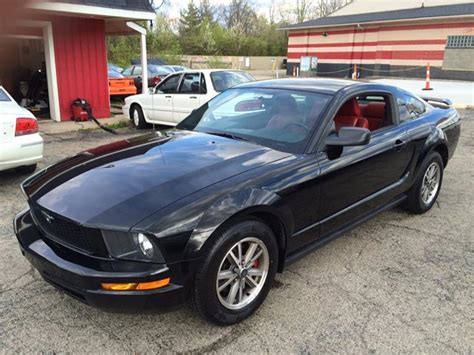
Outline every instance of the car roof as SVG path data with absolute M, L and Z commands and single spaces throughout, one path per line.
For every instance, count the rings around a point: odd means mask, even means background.
M 179 72 L 201 72 L 205 73 L 222 72 L 244 72 L 246 71 L 235 69 L 187 69 Z
M 257 81 L 241 84 L 237 87 L 242 88 L 268 88 L 307 91 L 322 93 L 333 94 L 344 88 L 358 85 L 369 84 L 366 82 L 359 82 L 350 80 L 340 79 L 309 78 L 289 78 L 287 79 L 276 79 L 260 81 Z

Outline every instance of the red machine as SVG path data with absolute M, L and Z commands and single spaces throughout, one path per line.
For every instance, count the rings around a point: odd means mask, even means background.
M 92 121 L 96 124 L 103 130 L 116 135 L 118 133 L 111 128 L 101 124 L 93 115 L 91 106 L 87 100 L 78 98 L 74 100 L 71 107 L 72 111 L 72 120 L 77 122 L 88 121 Z
M 84 121 L 88 121 L 89 119 L 89 114 L 87 108 L 90 108 L 90 105 L 86 100 L 82 99 L 78 99 L 74 100 L 71 107 L 72 111 L 72 120 L 73 120 L 77 122 Z

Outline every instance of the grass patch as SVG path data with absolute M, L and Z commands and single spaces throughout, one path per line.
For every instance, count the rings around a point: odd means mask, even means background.
M 126 128 L 130 127 L 130 124 L 128 120 L 122 120 L 115 123 L 108 124 L 104 125 L 104 126 L 114 130 L 119 129 Z

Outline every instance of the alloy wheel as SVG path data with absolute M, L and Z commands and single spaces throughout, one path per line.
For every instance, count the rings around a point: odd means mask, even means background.
M 263 287 L 268 274 L 270 262 L 269 253 L 265 244 L 258 238 L 249 237 L 241 240 L 230 248 L 223 259 L 218 270 L 216 282 L 216 290 L 219 301 L 225 307 L 232 310 L 240 310 L 248 305 L 257 298 Z
M 421 199 L 425 205 L 430 205 L 433 201 L 436 196 L 439 189 L 440 184 L 441 172 L 439 164 L 436 162 L 432 162 L 428 167 L 425 172 L 422 183 L 421 190 Z
M 133 112 L 133 121 L 136 127 L 138 127 L 140 122 L 140 119 L 138 109 L 134 109 Z

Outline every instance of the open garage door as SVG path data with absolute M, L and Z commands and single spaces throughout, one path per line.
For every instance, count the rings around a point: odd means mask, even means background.
M 39 119 L 51 119 L 59 121 L 59 103 L 55 69 L 54 50 L 52 43 L 52 33 L 49 22 L 29 22 L 26 26 L 16 29 L 15 33 L 2 35 L 0 39 L 0 84 L 6 88 L 20 105 L 28 109 Z

